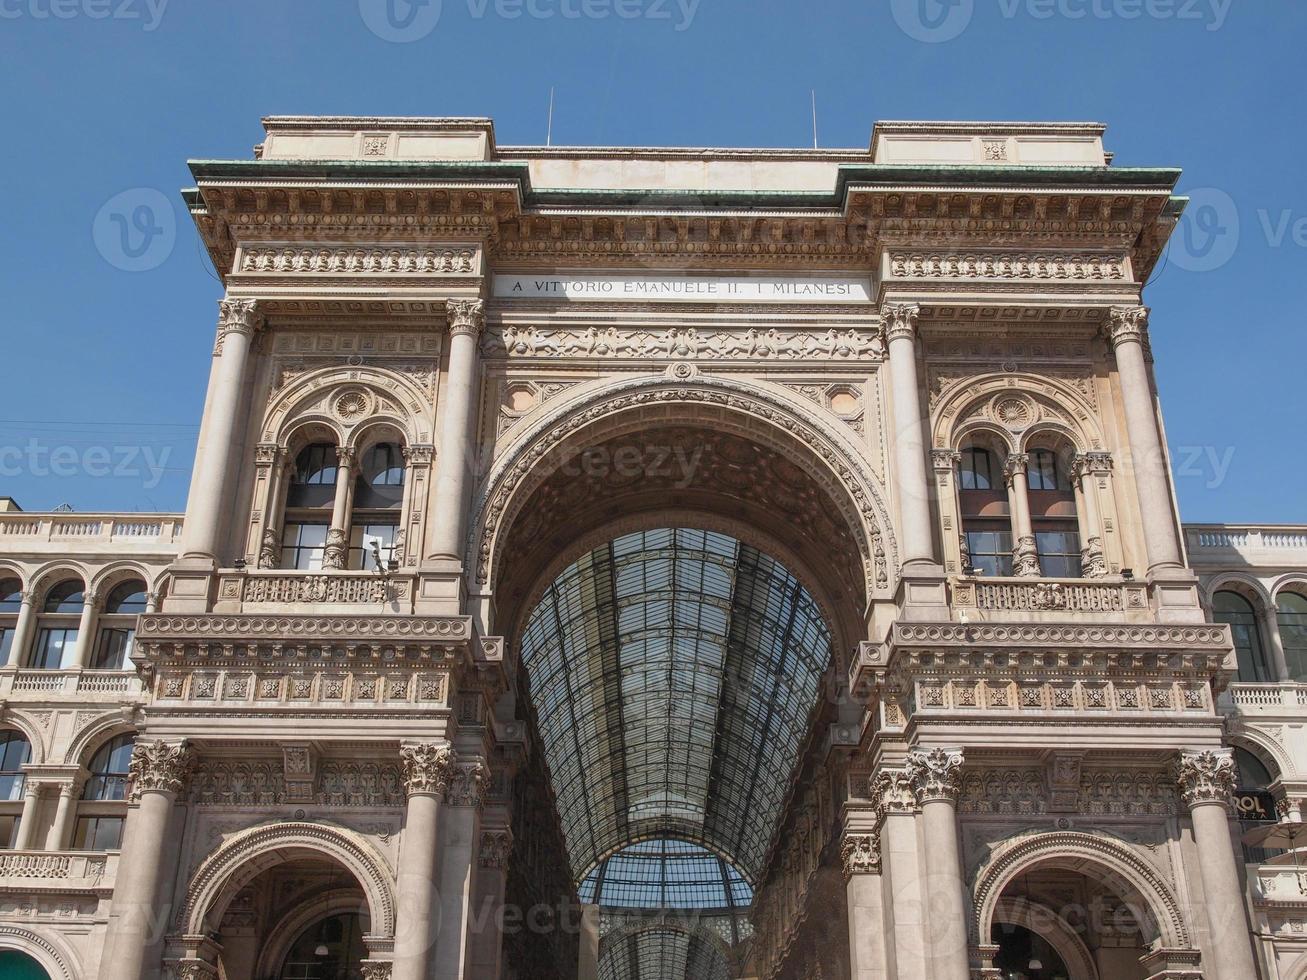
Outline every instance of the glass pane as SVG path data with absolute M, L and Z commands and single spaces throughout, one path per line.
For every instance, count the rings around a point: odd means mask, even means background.
M 118 585 L 110 594 L 105 606 L 105 612 L 109 614 L 141 614 L 145 612 L 147 599 L 146 589 L 144 583 L 137 581 L 130 581 Z
M 1249 682 L 1262 682 L 1270 679 L 1270 674 L 1264 657 L 1255 613 L 1251 604 L 1243 597 L 1233 592 L 1223 591 L 1216 593 L 1213 599 L 1213 620 L 1230 626 L 1237 657 L 1239 680 Z
M 1284 649 L 1290 677 L 1298 681 L 1307 681 L 1307 597 L 1292 592 L 1282 592 L 1277 599 L 1277 614 L 1278 628 Z
M 135 629 L 113 628 L 101 629 L 99 642 L 93 666 L 95 669 L 122 670 L 130 669 L 131 665 L 129 659 L 132 651 Z
M 48 592 L 44 607 L 45 612 L 65 614 L 81 614 L 84 602 L 83 586 L 80 581 L 73 580 L 57 585 Z
M 14 628 L 0 627 L 0 667 L 8 664 L 15 632 Z
M 993 456 L 985 449 L 972 449 L 963 450 L 960 470 L 961 490 L 994 490 Z
M 17 579 L 5 579 L 0 582 L 0 614 L 7 613 L 17 614 L 20 610 L 22 594 L 21 589 L 21 582 Z
M 72 660 L 78 634 L 78 629 L 54 628 L 40 628 L 35 649 L 29 666 L 36 669 L 56 670 Z
M 20 821 L 19 814 L 5 814 L 0 816 L 0 848 L 13 849 L 17 838 Z
M 117 850 L 121 843 L 124 818 L 115 816 L 97 816 L 95 817 L 80 817 L 77 822 L 74 834 L 73 849 L 78 850 L 100 851 Z
M 381 523 L 357 525 L 351 529 L 350 568 L 360 570 L 369 570 L 374 569 L 373 544 L 376 543 L 383 567 L 394 557 L 394 544 L 398 525 Z

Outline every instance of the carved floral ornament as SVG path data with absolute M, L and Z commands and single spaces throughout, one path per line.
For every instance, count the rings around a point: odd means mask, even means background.
M 177 794 L 183 791 L 195 761 L 195 754 L 187 742 L 166 742 L 162 740 L 139 741 L 135 744 L 129 766 L 129 778 L 131 786 L 131 800 L 139 803 L 142 793 L 151 791 Z
M 513 837 L 511 831 L 507 829 L 496 829 L 482 832 L 480 840 L 479 857 L 479 865 L 486 868 L 499 869 L 506 868 L 512 847 Z
M 239 334 L 251 338 L 255 332 L 264 325 L 257 300 L 245 298 L 235 299 L 226 298 L 219 301 L 219 311 L 218 328 L 214 352 L 215 356 L 222 354 L 225 338 L 232 334 Z
M 880 360 L 884 354 L 884 344 L 876 331 L 853 328 L 819 331 L 742 328 L 702 329 L 670 327 L 661 331 L 616 326 L 579 328 L 504 325 L 501 329 L 487 332 L 483 350 L 488 357 L 531 358 L 641 359 L 703 359 L 724 358 L 764 360 Z
M 1232 752 L 1226 749 L 1181 753 L 1173 765 L 1173 773 L 1179 785 L 1184 802 L 1190 807 L 1206 804 L 1218 804 L 1226 807 L 1230 806 L 1235 779 L 1235 765 Z
M 371 275 L 395 275 L 470 274 L 475 271 L 476 249 L 460 246 L 440 249 L 422 246 L 372 247 L 308 247 L 296 245 L 247 245 L 242 248 L 237 272 L 248 274 Z
M 480 336 L 485 325 L 484 301 L 468 299 L 449 299 L 446 303 L 446 308 L 449 332 L 451 336 L 469 335 L 475 338 Z
M 881 866 L 880 838 L 878 833 L 846 833 L 841 844 L 840 852 L 845 880 L 859 874 L 879 874 Z
M 405 787 L 409 795 L 424 794 L 443 796 L 449 784 L 453 765 L 453 750 L 447 743 L 425 743 L 407 743 L 401 747 L 400 754 Z
M 1110 308 L 1107 322 L 1104 326 L 1104 331 L 1111 344 L 1115 348 L 1129 342 L 1146 342 L 1149 308 L 1142 306 L 1118 306 Z
M 881 308 L 881 321 L 886 343 L 890 344 L 899 339 L 914 340 L 921 308 L 916 304 L 887 304 Z

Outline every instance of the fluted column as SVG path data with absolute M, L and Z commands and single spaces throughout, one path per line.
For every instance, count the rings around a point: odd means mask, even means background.
M 850 980 L 888 980 L 883 883 L 881 875 L 881 846 L 879 834 L 873 831 L 845 831 L 840 851 L 846 888 L 847 912 L 850 947 Z
M 915 305 L 887 305 L 881 311 L 888 351 L 894 420 L 893 445 L 895 464 L 894 473 L 901 523 L 902 556 L 904 565 L 933 565 L 935 561 L 925 454 L 924 415 L 919 390 L 916 357 L 916 330 L 919 307 Z
M 397 878 L 396 917 L 393 980 L 425 980 L 429 976 L 439 926 L 438 851 L 440 810 L 451 772 L 453 759 L 451 747 L 443 743 L 410 743 L 400 748 L 407 795 L 407 804 L 402 843 L 402 855 Z
M 1013 573 L 1019 576 L 1038 577 L 1041 573 L 1031 518 L 1028 491 L 1028 453 L 1012 453 L 1007 456 L 1004 469 L 1008 492 L 1013 545 Z
M 1082 576 L 1088 578 L 1099 578 L 1107 574 L 1107 564 L 1103 546 L 1104 529 L 1099 505 L 1097 480 L 1100 474 L 1110 471 L 1111 459 L 1107 453 L 1078 454 L 1072 462 L 1072 473 L 1076 495 L 1077 513 L 1081 547 Z
M 1164 452 L 1144 351 L 1149 309 L 1141 307 L 1116 307 L 1110 310 L 1107 334 L 1116 356 L 1135 484 L 1143 525 L 1143 532 L 1150 574 L 1159 569 L 1178 569 L 1182 567 L 1180 546 Z
M 350 515 L 355 477 L 356 452 L 350 447 L 337 447 L 336 451 L 338 462 L 332 516 L 324 551 L 323 568 L 334 570 L 346 568 L 348 563 L 348 549 L 350 529 Z
M 94 653 L 94 647 L 98 609 L 101 598 L 96 592 L 88 590 L 84 593 L 83 605 L 79 620 L 78 635 L 73 652 L 72 663 L 63 666 L 85 668 L 90 666 Z
M 957 799 L 960 790 L 963 755 L 961 750 L 934 749 L 930 751 L 914 751 L 908 758 L 908 769 L 922 813 L 927 884 L 926 944 L 931 980 L 970 980 L 967 925 L 968 909 L 958 840 Z
M 1240 883 L 1229 823 L 1229 814 L 1235 771 L 1233 753 L 1227 749 L 1181 753 L 1174 769 L 1182 796 L 1189 809 L 1201 872 L 1204 904 L 1211 937 L 1203 952 L 1204 976 L 1212 980 L 1244 980 L 1258 976 L 1253 959 L 1244 893 Z
M 935 980 L 928 971 L 925 941 L 925 883 L 922 879 L 916 827 L 917 802 L 910 772 L 906 768 L 881 770 L 871 781 L 870 794 L 877 811 L 884 878 L 883 904 L 886 910 L 885 921 L 886 941 L 893 945 L 894 980 Z
M 195 758 L 186 742 L 140 741 L 135 745 L 130 765 L 131 803 L 108 923 L 105 950 L 99 980 L 137 980 L 158 974 L 150 966 L 167 925 L 170 910 L 161 907 L 161 879 L 163 870 L 175 871 L 177 858 L 170 826 L 175 803 L 185 787 Z
M 447 302 L 450 345 L 447 378 L 439 409 L 442 420 L 437 473 L 429 531 L 429 557 L 463 560 L 464 518 L 466 499 L 467 476 L 473 465 L 470 425 L 479 372 L 479 339 L 484 326 L 484 302 L 480 300 L 451 300 Z
M 469 919 L 474 872 L 480 845 L 480 812 L 486 767 L 479 761 L 457 763 L 452 771 L 441 816 L 440 877 L 440 929 L 436 947 L 434 977 L 438 980 L 462 980 L 467 974 L 469 947 Z
M 261 324 L 256 301 L 249 299 L 221 299 L 215 356 L 217 360 L 211 376 L 211 390 L 207 404 L 202 443 L 198 446 L 180 551 L 183 558 L 218 560 L 223 512 L 230 500 L 227 467 L 228 453 L 236 436 L 253 335 Z
M 12 667 L 22 667 L 28 657 L 32 630 L 36 616 L 34 604 L 35 596 L 31 591 L 23 591 L 21 595 L 20 610 L 16 621 L 14 635 L 12 639 L 7 666 Z

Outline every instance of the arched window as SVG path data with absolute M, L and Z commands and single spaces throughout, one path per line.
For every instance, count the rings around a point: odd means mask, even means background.
M 1075 491 L 1071 482 L 1066 459 L 1050 448 L 1031 449 L 1028 456 L 1027 483 L 1032 525 L 1041 573 L 1046 577 L 1076 578 L 1082 575 L 1081 545 L 1078 527 Z
M 58 583 L 47 592 L 39 625 L 38 633 L 28 666 L 33 668 L 57 670 L 72 663 L 77 640 L 80 620 L 85 600 L 83 582 L 74 579 Z
M 338 475 L 338 461 L 335 445 L 328 443 L 314 443 L 301 450 L 296 459 L 286 498 L 286 511 L 282 542 L 282 567 L 305 570 L 320 570 L 322 566 Z
M 1271 679 L 1271 673 L 1265 657 L 1254 607 L 1245 597 L 1233 591 L 1220 591 L 1213 596 L 1213 612 L 1215 622 L 1230 625 L 1238 663 L 1238 680 L 1246 682 L 1263 682 Z
M 93 667 L 97 669 L 122 670 L 131 669 L 130 658 L 134 641 L 136 618 L 146 610 L 147 598 L 145 584 L 138 580 L 130 580 L 115 587 L 110 593 L 100 618 L 100 626 Z
M 72 845 L 74 849 L 98 851 L 113 850 L 120 846 L 126 811 L 125 805 L 128 776 L 135 736 L 124 734 L 116 737 L 107 742 L 96 752 L 88 766 L 90 775 L 83 791 Z
M 1008 499 L 1004 482 L 1002 465 L 992 451 L 981 447 L 969 447 L 962 450 L 959 477 L 959 498 L 963 528 L 970 568 L 973 572 L 993 576 L 1010 576 L 1013 571 L 1012 538 Z
M 1276 809 L 1270 790 L 1274 777 L 1266 765 L 1254 754 L 1242 748 L 1234 747 L 1233 754 L 1237 772 L 1234 790 L 1236 801 L 1239 805 L 1234 813 L 1243 831 L 1251 830 L 1277 819 Z M 1243 851 L 1245 863 L 1264 863 L 1282 851 L 1251 846 L 1244 844 Z
M 395 559 L 405 480 L 405 463 L 401 447 L 394 443 L 376 443 L 364 452 L 354 492 L 348 567 L 352 569 L 372 569 L 374 565 L 373 546 L 384 565 Z
M 16 578 L 0 579 L 0 667 L 8 664 L 17 624 L 17 616 L 21 610 L 22 598 L 22 583 Z
M 0 847 L 13 848 L 17 837 L 24 793 L 25 773 L 22 766 L 30 761 L 31 747 L 26 737 L 19 732 L 12 730 L 0 730 Z
M 1290 678 L 1300 682 L 1307 681 L 1307 597 L 1294 592 L 1282 591 L 1277 598 L 1277 622 Z

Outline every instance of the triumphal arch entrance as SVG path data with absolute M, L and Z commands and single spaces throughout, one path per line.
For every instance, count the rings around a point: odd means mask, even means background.
M 149 696 L 139 711 L 125 839 L 98 976 L 105 978 L 710 978 L 1242 980 L 1258 976 L 1228 812 L 1234 768 L 1215 705 L 1234 664 L 1228 629 L 1207 624 L 1181 542 L 1155 395 L 1143 288 L 1181 212 L 1176 170 L 1114 167 L 1097 124 L 879 124 L 867 151 L 499 147 L 488 119 L 275 118 L 252 160 L 195 162 L 187 204 L 224 287 L 193 489 L 166 588 L 135 634 Z

